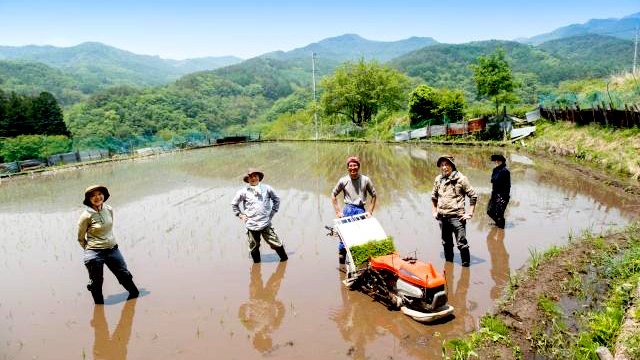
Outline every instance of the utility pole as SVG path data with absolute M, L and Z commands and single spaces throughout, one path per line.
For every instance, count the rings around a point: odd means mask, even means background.
M 315 139 L 317 142 L 318 138 L 318 128 L 317 115 L 316 96 L 316 92 L 315 71 L 315 59 L 316 53 L 312 51 L 312 75 L 313 93 L 314 113 L 315 135 Z
M 633 74 L 635 74 L 636 70 L 637 51 L 638 45 L 638 27 L 636 27 L 635 40 L 634 55 L 633 70 Z

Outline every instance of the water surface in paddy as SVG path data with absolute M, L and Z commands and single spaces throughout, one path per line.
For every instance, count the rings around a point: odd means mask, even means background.
M 479 317 L 490 309 L 513 271 L 524 265 L 533 248 L 542 251 L 554 244 L 565 244 L 570 233 L 627 224 L 637 209 L 616 192 L 546 161 L 514 153 L 506 153 L 512 176 L 512 199 L 508 209 L 506 230 L 494 228 L 484 211 L 490 194 L 490 149 L 424 148 L 374 144 L 263 143 L 212 148 L 165 155 L 136 161 L 107 164 L 27 179 L 1 182 L 0 189 L 0 283 L 2 287 L 0 303 L 2 359 L 197 359 L 201 358 L 250 359 L 265 357 L 280 359 L 438 359 L 443 338 L 457 337 L 473 329 Z M 345 158 L 357 154 L 362 160 L 362 173 L 371 177 L 378 191 L 377 218 L 403 254 L 415 252 L 420 260 L 432 261 L 438 269 L 446 269 L 450 302 L 456 309 L 454 319 L 434 325 L 423 325 L 341 285 L 334 238 L 326 237 L 324 227 L 334 219 L 329 192 L 339 177 L 346 175 Z M 134 301 L 124 302 L 126 295 L 110 272 L 105 271 L 104 293 L 108 305 L 95 307 L 85 286 L 88 279 L 75 233 L 85 186 L 95 183 L 107 185 L 112 195 L 108 203 L 114 207 L 115 232 L 120 248 L 139 287 L 147 294 Z M 457 250 L 455 264 L 444 262 L 437 223 L 430 216 L 430 191 L 438 170 L 433 163 L 444 152 L 456 156 L 458 167 L 480 194 L 477 211 L 467 227 L 473 266 L 461 269 Z M 287 263 L 279 263 L 275 254 L 263 244 L 263 264 L 252 266 L 242 225 L 231 211 L 230 201 L 242 184 L 242 175 L 248 166 L 259 167 L 265 174 L 265 182 L 277 189 L 283 203 L 273 222 L 291 258 Z

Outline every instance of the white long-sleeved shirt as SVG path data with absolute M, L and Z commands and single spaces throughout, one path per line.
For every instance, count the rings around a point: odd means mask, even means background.
M 236 216 L 243 214 L 247 216 L 246 228 L 250 230 L 261 230 L 271 225 L 272 212 L 276 213 L 279 209 L 280 200 L 272 187 L 266 184 L 260 183 L 258 186 L 259 190 L 254 189 L 249 185 L 237 192 L 231 203 L 233 211 Z

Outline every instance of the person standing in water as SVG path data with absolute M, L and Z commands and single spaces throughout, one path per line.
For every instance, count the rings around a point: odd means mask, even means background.
M 371 200 L 368 211 L 372 216 L 376 205 L 376 190 L 371 180 L 367 176 L 359 174 L 360 166 L 360 161 L 358 157 L 353 156 L 346 159 L 346 163 L 348 172 L 348 176 L 342 177 L 335 186 L 332 191 L 332 202 L 335 212 L 337 218 L 351 216 L 361 214 L 366 212 L 365 206 L 367 199 L 367 194 L 370 194 Z M 346 250 L 344 244 L 340 241 L 339 248 L 339 262 L 344 263 L 346 254 Z M 338 202 L 337 197 L 340 192 L 344 193 L 344 205 L 341 211 Z
M 478 196 L 468 180 L 463 174 L 458 171 L 454 162 L 454 156 L 444 156 L 440 157 L 436 162 L 442 173 L 435 178 L 434 186 L 432 192 L 432 215 L 434 219 L 438 220 L 441 230 L 441 238 L 444 249 L 445 261 L 452 262 L 454 257 L 453 246 L 453 235 L 455 235 L 457 246 L 460 252 L 462 266 L 468 267 L 470 264 L 470 254 L 468 242 L 466 236 L 466 221 L 472 218 L 477 200 Z M 470 198 L 470 207 L 468 212 L 465 211 L 465 197 Z
M 490 200 L 487 209 L 487 213 L 494 221 L 496 226 L 500 228 L 505 228 L 505 221 L 504 214 L 510 198 L 510 193 L 511 183 L 510 172 L 506 166 L 506 160 L 504 156 L 499 154 L 495 154 L 490 157 L 495 166 L 491 174 L 492 191 Z
M 260 238 L 264 239 L 269 245 L 279 256 L 281 261 L 287 261 L 288 257 L 281 241 L 272 226 L 271 220 L 279 209 L 280 199 L 272 187 L 261 182 L 264 177 L 263 173 L 255 169 L 249 169 L 243 179 L 247 186 L 239 190 L 236 194 L 231 203 L 233 212 L 239 219 L 245 223 L 249 244 L 249 250 L 254 263 L 258 263 L 261 261 L 260 252 Z
M 94 185 L 86 188 L 83 203 L 86 207 L 79 217 L 78 224 L 77 240 L 84 250 L 84 263 L 88 271 L 90 280 L 87 288 L 92 294 L 95 304 L 104 304 L 102 289 L 103 281 L 103 266 L 106 265 L 116 277 L 119 282 L 129 293 L 128 300 L 138 297 L 139 293 L 138 289 L 134 283 L 132 275 L 128 270 L 124 259 L 119 249 L 112 231 L 113 223 L 113 210 L 111 206 L 104 204 L 111 196 L 106 186 Z

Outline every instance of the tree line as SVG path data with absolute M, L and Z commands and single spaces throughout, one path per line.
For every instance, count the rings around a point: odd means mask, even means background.
M 0 138 L 7 137 L 16 137 L 20 135 L 62 135 L 69 136 L 70 133 L 65 124 L 62 110 L 54 96 L 47 92 L 41 92 L 38 96 L 22 95 L 16 94 L 15 92 L 5 93 L 0 88 Z

